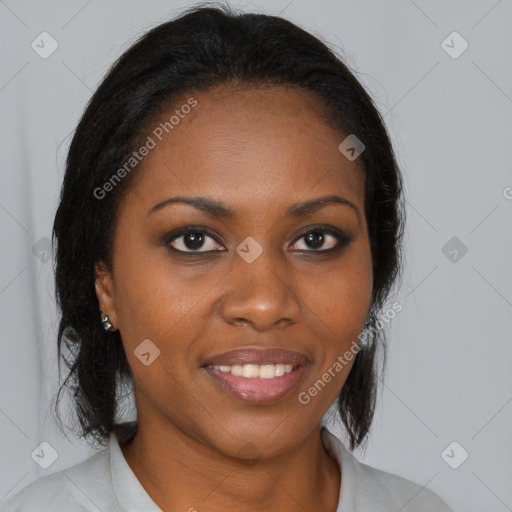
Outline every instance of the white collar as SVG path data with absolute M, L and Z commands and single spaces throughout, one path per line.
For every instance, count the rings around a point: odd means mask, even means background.
M 349 452 L 341 441 L 324 426 L 321 431 L 322 440 L 325 448 L 328 452 L 337 462 L 340 468 L 341 478 L 341 483 L 340 492 L 338 498 L 338 505 L 337 512 L 355 510 L 356 504 L 356 496 L 353 490 L 357 487 L 358 462 L 353 455 Z
M 162 512 L 162 509 L 159 508 L 150 497 L 128 464 L 122 452 L 115 434 L 111 433 L 109 437 L 110 467 L 112 481 L 117 500 L 121 509 L 126 512 L 139 512 L 142 510 L 146 512 Z

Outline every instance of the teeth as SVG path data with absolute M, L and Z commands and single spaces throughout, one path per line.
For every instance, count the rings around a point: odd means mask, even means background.
M 227 370 L 228 373 L 229 371 L 234 375 L 238 376 L 242 376 L 243 374 L 243 369 L 242 365 L 234 365 L 230 367 L 223 366 L 225 367 L 223 368 L 230 368 L 230 370 Z M 220 370 L 220 367 L 217 368 Z M 226 370 L 224 370 L 225 371 L 226 373 Z
M 211 366 L 215 369 L 225 373 L 230 373 L 236 376 L 242 376 L 246 378 L 250 378 L 271 379 L 276 377 L 280 377 L 293 370 L 293 365 L 289 364 L 266 364 L 262 365 L 252 364 L 247 364 L 243 365 L 233 365 L 229 366 L 225 365 L 219 366 Z
M 251 364 L 247 364 L 242 366 L 242 376 L 244 377 L 251 378 L 255 378 L 259 377 L 259 373 L 260 367 L 257 365 Z

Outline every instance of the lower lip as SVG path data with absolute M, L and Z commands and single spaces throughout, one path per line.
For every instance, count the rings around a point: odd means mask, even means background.
M 253 378 L 247 378 L 234 375 L 228 372 L 223 372 L 208 366 L 202 368 L 212 379 L 218 385 L 232 396 L 244 402 L 254 404 L 268 404 L 279 401 L 288 395 L 296 388 L 301 377 L 305 369 L 305 365 L 300 365 L 290 372 L 279 377 L 275 377 L 271 379 Z

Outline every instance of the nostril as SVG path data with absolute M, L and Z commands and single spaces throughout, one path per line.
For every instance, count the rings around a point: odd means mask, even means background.
M 241 325 L 248 324 L 248 320 L 240 317 L 232 319 L 232 322 L 237 325 Z

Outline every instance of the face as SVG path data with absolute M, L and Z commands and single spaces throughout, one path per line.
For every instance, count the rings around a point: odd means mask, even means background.
M 307 92 L 275 87 L 241 92 L 225 88 L 185 96 L 177 107 L 192 97 L 198 102 L 160 141 L 153 130 L 172 116 L 174 109 L 155 121 L 150 135 L 156 144 L 139 164 L 137 174 L 120 205 L 114 239 L 112 271 L 97 265 L 98 296 L 102 311 L 107 312 L 120 334 L 134 376 L 140 429 L 156 425 L 181 433 L 222 453 L 236 456 L 249 440 L 264 457 L 274 455 L 297 444 L 315 429 L 343 386 L 354 360 L 342 357 L 354 344 L 364 325 L 370 305 L 372 286 L 371 254 L 364 211 L 364 174 L 357 159 L 350 162 L 337 148 L 347 135 L 333 129 L 318 116 L 322 106 Z

